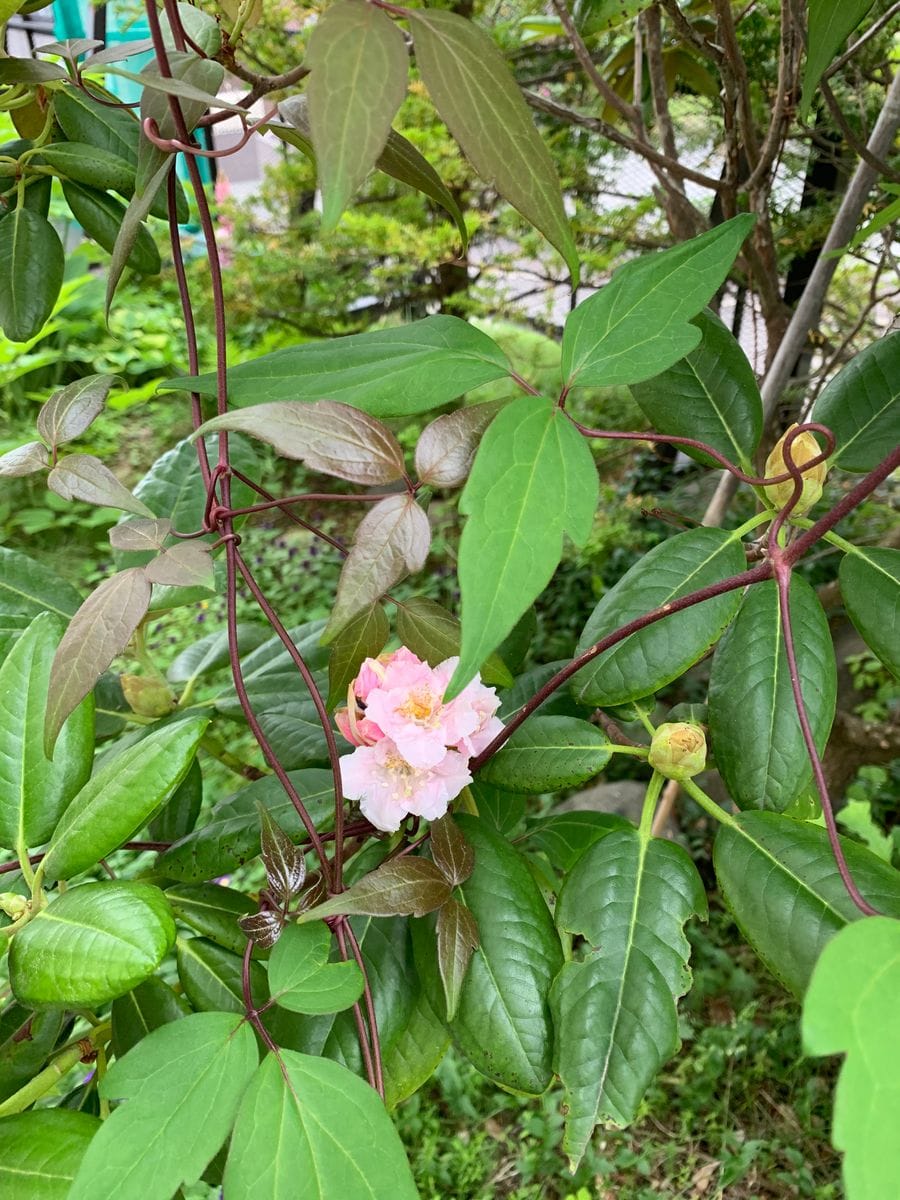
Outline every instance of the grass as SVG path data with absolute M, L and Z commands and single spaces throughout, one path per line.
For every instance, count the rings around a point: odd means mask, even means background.
M 695 982 L 681 1012 L 682 1049 L 651 1086 L 637 1122 L 627 1130 L 598 1131 L 580 1168 L 570 1175 L 562 1150 L 562 1093 L 554 1089 L 538 1100 L 511 1095 L 496 1088 L 451 1050 L 431 1083 L 395 1113 L 423 1200 L 660 1200 L 789 1200 L 839 1200 L 839 1159 L 828 1143 L 830 1105 L 835 1073 L 833 1065 L 801 1058 L 797 1006 L 763 970 L 720 908 L 707 928 L 695 926 L 691 933 Z

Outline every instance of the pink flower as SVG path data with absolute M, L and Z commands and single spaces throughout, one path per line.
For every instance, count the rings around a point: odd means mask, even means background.
M 427 664 L 423 664 L 407 647 L 400 647 L 397 651 L 364 660 L 354 682 L 351 686 L 358 699 L 366 702 L 371 691 L 381 686 L 386 677 L 390 678 L 388 669 L 395 665 L 401 672 L 406 665 L 423 667 L 428 670 Z
M 360 746 L 351 754 L 340 759 L 342 784 L 347 797 L 359 800 L 362 814 L 377 828 L 389 832 L 396 831 L 406 816 L 411 813 L 433 821 L 446 813 L 449 803 L 472 779 L 466 759 L 456 751 L 446 749 L 440 762 L 427 769 L 416 768 L 407 761 L 393 741 L 386 737 L 371 746 Z

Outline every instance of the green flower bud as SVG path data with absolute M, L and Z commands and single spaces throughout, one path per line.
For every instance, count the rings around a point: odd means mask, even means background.
M 165 716 L 175 708 L 175 700 L 167 684 L 162 680 L 153 677 L 123 674 L 120 678 L 123 694 L 132 711 L 141 716 L 153 718 Z
M 0 910 L 8 916 L 11 920 L 15 921 L 22 917 L 28 910 L 30 906 L 29 900 L 24 896 L 16 893 L 8 892 L 0 893 Z
M 800 499 L 792 511 L 792 516 L 802 516 L 816 504 L 821 496 L 828 469 L 825 461 L 803 473 L 803 488 Z M 821 448 L 811 432 L 803 432 L 792 441 L 790 452 L 793 462 L 797 467 L 802 467 L 822 452 Z M 788 469 L 784 456 L 784 444 L 789 433 L 796 428 L 796 423 L 791 425 L 772 450 L 766 461 L 764 475 L 769 477 L 785 473 Z M 794 491 L 794 479 L 788 479 L 783 482 L 766 486 L 764 490 L 769 501 L 778 509 L 782 509 L 790 500 Z
M 687 723 L 667 723 L 658 727 L 652 739 L 648 761 L 653 768 L 668 778 L 680 781 L 691 778 L 705 769 L 707 751 L 705 735 L 701 727 Z

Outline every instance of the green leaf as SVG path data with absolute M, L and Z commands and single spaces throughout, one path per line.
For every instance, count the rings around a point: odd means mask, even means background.
M 287 1050 L 281 1052 L 281 1062 L 267 1054 L 244 1097 L 236 1121 L 224 1177 L 224 1190 L 231 1200 L 295 1200 L 299 1183 L 310 1200 L 378 1200 L 389 1195 L 394 1200 L 417 1200 L 418 1194 L 400 1139 L 376 1092 L 340 1064 Z M 336 1137 L 337 1131 L 352 1131 L 352 1136 Z
M 76 499 L 103 507 L 115 507 L 142 517 L 149 517 L 153 515 L 147 507 L 133 495 L 99 459 L 92 455 L 82 454 L 72 454 L 61 458 L 49 474 L 47 482 L 49 488 L 68 500 Z
M 119 200 L 108 193 L 70 180 L 63 180 L 63 193 L 74 218 L 82 227 L 86 235 L 98 243 L 103 249 L 112 254 L 116 247 L 120 229 L 126 216 L 126 206 Z M 147 229 L 141 228 L 134 239 L 127 256 L 126 265 L 142 275 L 157 275 L 161 268 L 160 256 L 155 242 Z
M 291 663 L 289 667 L 263 673 L 248 683 L 248 696 L 272 749 L 286 769 L 291 770 L 326 761 L 328 757 L 327 747 L 317 711 L 295 666 Z M 238 701 L 230 692 L 216 700 L 217 711 L 243 721 L 244 717 Z M 315 681 L 321 694 L 325 692 L 328 683 L 322 671 L 315 674 Z
M 637 383 L 659 374 L 698 347 L 702 333 L 692 321 L 722 284 L 755 219 L 745 213 L 668 250 L 634 259 L 618 269 L 605 287 L 578 305 L 566 322 L 562 345 L 562 371 L 568 387 L 609 386 Z
M 431 848 L 434 861 L 449 883 L 454 886 L 464 883 L 471 875 L 474 865 L 474 853 L 457 823 L 448 814 L 430 823 Z
M 178 975 L 184 994 L 194 1009 L 201 1011 L 216 1011 L 244 1014 L 242 983 L 242 956 L 225 949 L 203 937 L 179 937 L 176 944 L 176 960 Z M 252 961 L 250 966 L 251 992 L 256 1006 L 262 1006 L 269 997 L 265 971 L 258 962 Z
M 439 869 L 429 860 L 418 857 L 403 857 L 386 863 L 362 878 L 345 891 L 320 904 L 301 913 L 297 919 L 300 924 L 334 915 L 357 915 L 388 916 L 407 915 L 420 916 L 437 908 L 449 898 L 451 889 Z
M 753 585 L 743 599 L 738 617 L 715 652 L 710 675 L 709 722 L 712 748 L 718 768 L 733 799 L 742 808 L 769 808 L 781 811 L 809 786 L 811 769 L 797 713 L 788 670 L 776 582 L 766 581 Z M 836 693 L 836 667 L 833 644 L 826 616 L 811 586 L 795 574 L 791 582 L 790 611 L 802 694 L 819 753 L 823 752 L 834 716 Z
M 588 810 L 575 810 L 537 819 L 529 823 L 526 833 L 518 841 L 527 851 L 533 847 L 543 852 L 558 871 L 567 875 L 581 856 L 593 845 L 610 834 L 630 827 L 630 823 L 623 817 L 614 814 Z
M 855 356 L 826 387 L 817 398 L 809 418 L 830 428 L 835 435 L 837 448 L 829 463 L 851 472 L 871 471 L 900 440 L 900 331 L 885 335 Z
M 136 165 L 140 131 L 138 122 L 130 111 L 121 107 L 105 105 L 82 90 L 73 86 L 67 86 L 53 93 L 54 114 L 68 140 L 75 143 L 87 143 L 103 151 L 114 155 Z
M 803 1006 L 802 1031 L 804 1050 L 813 1055 L 845 1054 L 836 1087 L 832 1133 L 834 1147 L 843 1152 L 843 1181 L 847 1200 L 883 1200 L 900 1192 L 900 1145 L 896 1136 L 896 1115 L 900 1101 L 900 1057 L 897 1050 L 900 1030 L 896 999 L 900 985 L 900 922 L 878 917 L 849 926 L 826 948 L 816 968 Z
M 487 34 L 470 21 L 454 13 L 435 9 L 416 9 L 408 14 L 415 46 L 416 64 L 437 110 L 477 173 L 546 237 L 562 256 L 571 274 L 573 286 L 577 286 L 580 273 L 577 252 L 562 201 L 559 182 L 550 152 L 536 129 L 527 106 L 501 52 Z
M 221 630 L 209 634 L 192 643 L 178 654 L 167 669 L 166 676 L 170 683 L 179 684 L 201 677 L 229 664 L 229 650 L 227 630 Z M 263 625 L 240 622 L 238 626 L 238 646 L 242 661 L 262 643 L 271 639 L 270 629 Z M 115 528 L 122 530 L 127 526 L 123 525 Z
M 0 59 L 0 85 L 20 83 L 34 85 L 60 80 L 69 79 L 66 71 L 60 66 L 31 58 L 10 58 Z
M 53 310 L 62 286 L 65 261 L 62 244 L 56 231 L 46 218 L 26 207 L 17 209 L 0 222 L 0 326 L 8 339 L 14 342 L 26 342 L 38 334 Z
M 213 808 L 208 823 L 176 843 L 159 857 L 157 868 L 160 875 L 190 883 L 210 879 L 229 873 L 260 854 L 260 833 L 257 800 L 265 804 L 269 813 L 294 838 L 298 840 L 307 836 L 294 807 L 277 778 L 268 777 L 251 783 Z M 330 770 L 300 770 L 287 772 L 318 828 L 324 830 L 334 805 L 333 780 Z
M 819 826 L 774 813 L 747 812 L 739 815 L 734 824 L 719 829 L 714 848 L 714 864 L 720 889 L 743 934 L 770 971 L 796 996 L 802 996 L 823 946 L 848 923 L 863 916 L 848 895 L 836 865 L 826 831 Z M 842 837 L 841 844 L 851 873 L 862 894 L 879 910 L 900 918 L 900 874 L 858 843 Z
M 318 400 L 324 396 L 351 405 L 380 418 L 414 415 L 444 405 L 468 391 L 508 375 L 510 367 L 501 349 L 485 334 L 455 316 L 434 316 L 398 328 L 384 329 L 285 348 L 231 368 L 228 372 L 228 401 L 238 407 L 279 400 Z M 216 395 L 215 373 L 194 377 L 180 377 L 165 382 L 165 389 L 196 391 L 204 395 Z
M 457 1046 L 477 1069 L 506 1088 L 536 1096 L 550 1084 L 553 1034 L 548 999 L 550 987 L 563 962 L 561 945 L 542 894 L 524 859 L 482 819 L 462 815 L 455 817 L 475 852 L 475 869 L 469 880 L 460 887 L 462 899 L 474 918 L 481 939 L 461 989 L 458 1013 L 449 1026 Z M 416 941 L 416 957 L 427 978 L 435 975 L 433 948 L 423 954 L 426 935 Z M 429 999 L 440 1016 L 446 1012 L 439 984 L 429 992 Z
M 436 666 L 459 653 L 461 637 L 460 623 L 451 613 L 434 601 L 425 597 L 414 597 L 397 604 L 397 632 L 402 644 L 431 666 Z M 479 672 L 483 683 L 503 687 L 509 686 L 513 682 L 512 677 L 498 653 L 491 653 L 483 664 Z
M 692 352 L 660 374 L 631 387 L 634 398 L 657 432 L 704 441 L 752 474 L 752 457 L 760 441 L 763 423 L 763 411 L 759 388 L 753 369 L 737 340 L 717 316 L 706 309 L 689 323 L 700 330 L 702 340 Z M 679 447 L 688 455 L 706 466 L 718 465 L 710 456 L 690 447 Z
M 22 616 L 30 619 L 45 611 L 53 613 L 68 621 L 78 609 L 82 601 L 78 591 L 48 567 L 19 551 L 0 546 L 0 614 L 7 616 Z
M 343 566 L 333 607 L 322 638 L 323 644 L 328 644 L 358 616 L 378 600 L 401 579 L 422 569 L 427 558 L 431 541 L 431 528 L 425 512 L 412 496 L 406 493 L 398 493 L 379 501 L 370 507 L 357 528 L 352 546 Z
M 831 0 L 809 0 L 807 24 L 807 51 L 799 113 L 801 120 L 806 120 L 821 77 L 844 42 L 862 21 L 872 6 L 873 0 L 841 0 L 840 4 Z
M 848 614 L 860 635 L 883 663 L 896 675 L 900 676 L 900 549 L 876 548 L 856 548 L 855 553 L 845 555 L 841 563 L 839 574 L 841 594 Z
M 130 265 L 140 273 L 156 274 L 158 270 L 143 271 L 138 261 L 152 267 L 154 259 L 148 254 L 147 238 L 153 239 L 143 223 L 148 215 L 157 207 L 161 196 L 167 202 L 167 181 L 174 167 L 174 159 L 152 146 L 149 153 L 161 156 L 154 170 L 149 176 L 140 172 L 144 161 L 140 158 L 135 191 L 124 210 L 112 229 L 114 243 L 108 247 L 111 256 L 108 270 L 105 309 L 108 317 L 114 295 L 124 270 Z M 151 144 L 142 138 L 140 149 L 141 156 L 145 153 L 144 147 Z
M 324 921 L 308 926 L 288 925 L 272 950 L 269 961 L 269 986 L 272 997 L 279 1006 L 299 1013 L 318 1014 L 339 1012 L 355 1003 L 362 996 L 365 980 L 357 964 L 353 961 L 330 963 L 331 933 Z
M 408 62 L 403 33 L 385 13 L 362 0 L 336 0 L 317 21 L 308 45 L 306 63 L 311 72 L 306 91 L 309 121 L 318 170 L 318 184 L 322 194 L 322 233 L 334 230 L 346 206 L 384 148 L 393 119 L 406 94 Z
M 188 1015 L 190 1010 L 186 1001 L 158 976 L 151 976 L 130 991 L 114 1000 L 111 1010 L 112 1028 L 112 1048 L 116 1059 L 121 1058 L 155 1029 Z
M 100 374 L 85 376 L 54 393 L 37 414 L 37 431 L 52 448 L 78 437 L 88 429 L 95 419 L 103 410 L 108 394 L 116 384 L 121 382 L 118 376 Z
M 447 1020 L 452 1021 L 457 1013 L 461 990 L 475 950 L 479 944 L 478 928 L 470 910 L 451 897 L 438 911 L 436 926 L 436 945 L 438 966 L 444 990 Z
M 203 800 L 203 780 L 200 765 L 195 758 L 184 778 L 148 826 L 150 840 L 172 843 L 188 835 L 195 827 L 200 814 Z
M 479 778 L 507 791 L 531 794 L 556 791 L 581 784 L 597 775 L 607 764 L 611 756 L 610 741 L 602 731 L 587 721 L 567 716 L 536 715 L 524 723 L 479 771 Z
M 59 1108 L 45 1109 L 22 1113 L 0 1120 L 0 1191 L 17 1200 L 67 1200 L 70 1187 L 89 1144 L 101 1127 L 101 1121 L 95 1116 Z
M 165 894 L 171 906 L 175 918 L 221 946 L 236 953 L 243 953 L 247 940 L 237 922 L 240 917 L 256 911 L 256 904 L 242 892 L 220 885 L 209 883 L 197 884 L 177 884 L 166 888 Z
M 435 1013 L 424 991 L 420 986 L 408 1019 L 390 1045 L 383 1049 L 382 1059 L 385 1084 L 385 1105 L 392 1110 L 414 1093 L 431 1078 L 446 1052 L 450 1039 L 445 1026 Z
M 160 1027 L 111 1067 L 100 1086 L 102 1097 L 124 1101 L 111 1112 L 86 1154 L 67 1200 L 96 1200 L 99 1195 L 115 1196 L 117 1200 L 168 1200 L 183 1182 L 195 1182 L 226 1138 L 258 1061 L 254 1035 L 250 1025 L 226 1013 L 199 1013 Z
M 64 177 L 102 191 L 109 189 L 121 192 L 130 192 L 134 185 L 135 173 L 134 163 L 115 154 L 86 143 L 59 142 L 45 145 L 41 149 L 41 156 L 46 163 L 60 172 Z
M 51 669 L 44 730 L 44 750 L 48 757 L 52 754 L 59 732 L 70 715 L 89 693 L 108 666 L 126 647 L 133 633 L 145 616 L 150 598 L 151 586 L 140 568 L 133 568 L 111 576 L 85 600 L 72 619 L 56 651 Z
M 87 869 L 131 837 L 144 826 L 168 794 L 177 787 L 188 771 L 208 722 L 205 718 L 194 718 L 158 728 L 139 741 L 107 759 L 71 802 L 56 828 L 43 864 L 47 880 L 67 879 Z
M 93 753 L 93 701 L 88 697 L 71 713 L 61 732 L 52 762 L 44 756 L 42 734 L 51 664 L 62 629 L 57 617 L 46 613 L 39 615 L 23 633 L 0 668 L 0 845 L 12 850 L 40 845 L 47 841 L 70 801 L 90 776 Z
M 468 516 L 459 547 L 459 577 L 462 596 L 462 643 L 460 661 L 446 694 L 450 699 L 459 692 L 549 582 L 562 554 L 564 529 L 578 546 L 588 538 L 597 504 L 599 483 L 588 445 L 559 408 L 543 397 L 525 397 L 506 406 L 490 425 L 483 439 L 458 507 Z
M 12 1002 L 0 1014 L 0 1101 L 5 1100 L 40 1071 L 58 1044 L 64 1025 L 64 1015 L 62 1009 L 50 1009 L 37 1012 Z
M 524 818 L 526 809 L 526 798 L 521 795 L 507 793 L 477 779 L 469 786 L 479 815 L 487 827 L 507 838 L 516 832 Z
M 175 929 L 167 901 L 159 889 L 144 883 L 107 881 L 72 888 L 54 900 L 15 935 L 9 953 L 9 978 L 15 996 L 35 1009 L 63 1005 L 69 1008 L 91 1008 L 124 994 L 154 972 L 174 942 Z
M 560 928 L 587 941 L 582 959 L 566 963 L 554 983 L 551 998 L 556 1037 L 554 1065 L 565 1087 L 567 1112 L 564 1147 L 574 1168 L 581 1159 L 597 1122 L 607 1121 L 622 1125 L 634 1121 L 641 1098 L 658 1071 L 679 1046 L 676 1001 L 690 987 L 689 945 L 682 928 L 691 915 L 707 916 L 706 896 L 695 866 L 681 846 L 629 829 L 611 833 L 582 854 L 564 883 L 555 915 Z
M 329 659 L 329 690 L 327 704 L 330 709 L 338 705 L 347 703 L 348 687 L 355 678 L 364 659 L 377 656 L 383 649 L 390 635 L 390 626 L 382 605 L 377 601 L 361 613 L 345 627 L 333 642 Z
M 736 590 L 696 604 L 632 634 L 589 663 L 573 676 L 573 693 L 580 704 L 605 707 L 621 704 L 650 695 L 681 675 L 710 649 L 738 610 L 741 592 Z M 607 636 L 651 610 L 745 570 L 746 561 L 740 540 L 723 530 L 700 528 L 673 536 L 647 552 L 601 600 L 589 618 L 575 652 L 579 655 Z

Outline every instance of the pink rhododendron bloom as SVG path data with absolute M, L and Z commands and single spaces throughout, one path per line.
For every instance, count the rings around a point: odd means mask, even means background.
M 466 759 L 455 751 L 447 750 L 439 764 L 424 770 L 410 765 L 389 738 L 384 738 L 372 746 L 361 746 L 340 761 L 343 789 L 348 796 L 359 800 L 362 814 L 377 828 L 391 832 L 396 831 L 408 814 L 413 814 L 433 821 L 445 814 L 449 804 L 472 779 Z

